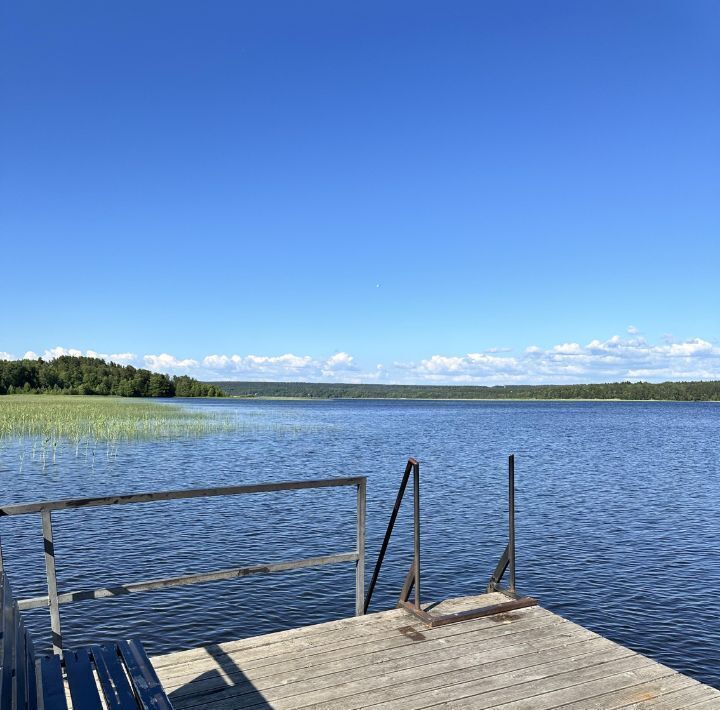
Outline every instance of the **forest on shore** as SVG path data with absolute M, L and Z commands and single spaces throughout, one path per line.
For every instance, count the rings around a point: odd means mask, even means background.
M 213 384 L 204 383 L 187 376 L 172 376 L 126 365 L 120 365 L 97 358 L 74 356 L 62 356 L 52 360 L 0 360 L 0 395 L 17 394 L 45 394 L 98 395 L 132 397 L 223 397 L 225 392 Z
M 720 381 L 665 382 L 661 383 L 635 382 L 622 382 L 595 384 L 549 385 L 465 386 L 358 384 L 282 382 L 239 382 L 223 381 L 212 383 L 230 396 L 247 398 L 278 397 L 321 399 L 355 398 L 414 399 L 537 399 L 542 400 L 567 399 L 622 400 L 720 401 Z
M 171 376 L 128 365 L 121 365 L 96 358 L 77 356 L 62 356 L 52 360 L 0 360 L 0 395 L 21 394 L 111 395 L 125 397 L 216 397 L 231 396 L 245 398 L 364 399 L 531 399 L 542 400 L 565 399 L 616 400 L 720 401 L 720 381 L 696 381 L 655 383 L 630 381 L 598 384 L 478 386 L 470 385 L 409 385 L 330 383 L 233 381 L 202 382 L 188 376 Z

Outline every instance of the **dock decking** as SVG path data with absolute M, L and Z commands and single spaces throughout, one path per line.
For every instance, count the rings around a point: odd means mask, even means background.
M 158 656 L 150 659 L 175 708 L 229 710 L 233 708 L 347 710 L 371 707 L 375 710 L 434 708 L 495 708 L 505 710 L 544 710 L 561 707 L 565 710 L 609 710 L 632 707 L 639 710 L 720 709 L 720 692 L 668 668 L 539 607 L 532 607 L 431 629 L 404 610 L 398 609 Z M 453 613 L 506 600 L 500 593 L 446 600 L 430 611 L 437 613 Z

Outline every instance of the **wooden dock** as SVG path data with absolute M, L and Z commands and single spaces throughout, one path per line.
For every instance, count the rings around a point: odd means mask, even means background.
M 565 710 L 610 710 L 630 707 L 639 710 L 720 709 L 720 692 L 598 635 L 538 606 L 432 628 L 404 610 L 398 609 L 153 657 L 152 663 L 175 708 L 227 710 L 235 708 L 347 710 L 371 707 L 375 710 L 434 708 L 493 708 L 505 710 L 544 710 L 561 707 Z M 450 600 L 425 608 L 433 614 L 449 614 L 508 600 L 495 593 Z

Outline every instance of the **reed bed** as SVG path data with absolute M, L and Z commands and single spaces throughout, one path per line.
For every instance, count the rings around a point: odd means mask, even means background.
M 178 405 L 161 404 L 148 401 L 107 397 L 86 397 L 39 395 L 13 395 L 0 397 L 0 439 L 30 439 L 41 440 L 44 446 L 56 446 L 59 441 L 73 442 L 77 447 L 84 443 L 108 442 L 113 443 L 132 440 L 200 436 L 205 434 L 234 429 L 236 425 L 232 421 L 200 412 L 189 411 Z

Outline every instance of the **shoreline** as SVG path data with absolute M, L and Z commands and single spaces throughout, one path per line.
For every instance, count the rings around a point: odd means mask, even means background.
M 252 396 L 228 395 L 220 399 L 252 401 L 317 401 L 321 402 L 344 401 L 408 401 L 439 402 L 562 402 L 631 402 L 642 403 L 646 402 L 665 403 L 701 403 L 720 404 L 720 400 L 694 400 L 656 399 L 630 399 L 608 398 L 459 398 L 423 397 L 311 397 L 289 396 Z

